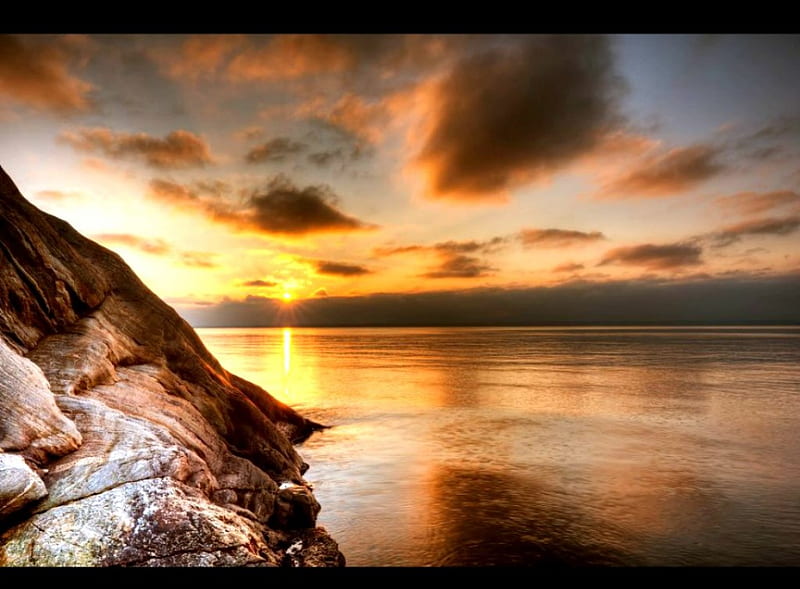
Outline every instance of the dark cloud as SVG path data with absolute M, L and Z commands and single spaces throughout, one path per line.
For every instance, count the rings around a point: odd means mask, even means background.
M 372 273 L 372 271 L 362 266 L 343 263 L 325 260 L 307 260 L 315 266 L 316 272 L 320 274 L 342 276 L 358 276 Z
M 446 258 L 436 269 L 421 275 L 426 278 L 438 279 L 443 278 L 476 278 L 491 275 L 491 271 L 496 270 L 475 257 L 457 254 Z
M 364 152 L 358 145 L 349 149 L 337 148 L 325 151 L 319 151 L 308 154 L 307 158 L 312 164 L 323 167 L 337 161 L 344 162 L 356 160 L 360 158 Z
M 702 248 L 696 245 L 687 243 L 675 243 L 671 244 L 645 244 L 634 246 L 615 248 L 606 253 L 598 265 L 617 264 L 639 266 L 654 270 L 667 270 L 702 264 L 700 257 L 702 253 Z
M 553 268 L 553 272 L 572 272 L 584 269 L 585 266 L 583 264 L 575 263 L 569 263 L 569 262 L 557 266 Z
M 490 253 L 495 251 L 509 241 L 506 237 L 495 237 L 485 241 L 453 241 L 439 242 L 432 245 L 423 245 L 415 244 L 404 246 L 380 247 L 374 250 L 375 255 L 384 256 L 414 252 L 436 252 L 444 254 L 460 254 L 480 252 L 483 253 Z
M 416 160 L 428 177 L 428 197 L 479 201 L 503 199 L 508 190 L 555 171 L 596 147 L 601 138 L 619 124 L 616 105 L 623 84 L 615 72 L 608 39 L 601 36 L 556 35 L 514 38 L 487 51 L 466 57 L 439 84 L 432 96 L 431 126 Z
M 254 279 L 256 280 L 252 280 L 246 281 L 241 283 L 242 286 L 255 287 L 273 287 L 278 286 L 278 283 L 273 281 L 267 281 L 259 279 Z
M 303 143 L 295 141 L 287 137 L 276 137 L 264 143 L 254 147 L 246 154 L 245 159 L 248 163 L 277 162 L 284 161 L 289 157 L 297 154 L 307 149 L 307 145 Z
M 386 256 L 418 252 L 428 255 L 432 253 L 439 258 L 439 263 L 429 271 L 420 276 L 433 279 L 446 278 L 474 278 L 486 276 L 496 269 L 477 257 L 466 255 L 475 253 L 488 254 L 493 253 L 505 245 L 509 239 L 505 237 L 496 237 L 485 241 L 453 241 L 441 242 L 431 245 L 413 245 L 375 248 L 374 253 L 378 256 Z
M 298 187 L 285 176 L 279 175 L 272 180 L 262 189 L 252 189 L 244 200 L 235 203 L 227 199 L 219 192 L 229 188 L 223 183 L 197 183 L 188 186 L 161 179 L 152 180 L 150 185 L 152 197 L 185 209 L 193 209 L 216 221 L 244 230 L 267 234 L 300 235 L 316 233 L 370 230 L 377 227 L 344 214 L 337 207 L 338 196 L 326 185 Z
M 716 200 L 717 204 L 724 209 L 746 215 L 754 215 L 764 213 L 776 209 L 788 208 L 800 212 L 800 193 L 785 190 L 762 193 L 754 192 L 743 192 L 728 196 L 720 197 Z
M 648 156 L 635 164 L 632 169 L 625 171 L 605 184 L 597 196 L 610 199 L 659 197 L 672 195 L 692 188 L 716 176 L 726 169 L 720 160 L 721 148 L 708 145 L 698 144 Z
M 743 237 L 761 235 L 782 236 L 790 234 L 794 232 L 800 228 L 800 215 L 778 218 L 766 218 L 747 221 L 725 227 L 720 230 L 709 235 L 713 243 L 714 247 L 725 247 L 737 242 Z
M 336 208 L 338 198 L 329 187 L 322 185 L 299 188 L 286 178 L 279 176 L 269 183 L 265 190 L 253 193 L 248 202 L 249 216 L 254 227 L 268 233 L 291 234 L 303 234 L 315 232 L 343 232 L 370 229 L 375 227 L 344 214 Z
M 107 234 L 95 234 L 90 237 L 106 245 L 112 246 L 121 245 L 150 254 L 157 255 L 167 255 L 172 251 L 172 247 L 167 243 L 160 239 L 149 239 L 130 234 L 105 233 Z
M 83 44 L 83 37 L 25 37 L 0 34 L 0 103 L 5 99 L 20 105 L 46 111 L 64 114 L 88 111 L 93 105 L 89 95 L 93 88 L 91 84 L 74 76 L 70 71 L 70 66 L 76 45 Z
M 524 229 L 519 233 L 519 237 L 525 247 L 534 247 L 557 248 L 566 247 L 588 243 L 606 239 L 604 234 L 596 231 L 592 232 L 584 232 L 573 230 L 566 230 L 550 228 L 548 229 Z
M 605 282 L 573 281 L 555 286 L 520 289 L 479 288 L 457 291 L 317 297 L 303 301 L 303 313 L 296 316 L 297 325 L 315 326 L 490 325 L 550 325 L 595 324 L 606 325 L 690 323 L 715 324 L 800 323 L 800 274 L 768 275 L 739 272 L 728 277 L 705 278 L 698 276 L 691 280 L 645 280 Z M 281 301 L 259 297 L 251 297 L 244 301 L 225 301 L 204 309 L 178 307 L 179 312 L 194 326 L 282 326 L 285 321 Z
M 162 139 L 143 133 L 131 133 L 117 132 L 105 127 L 95 127 L 63 132 L 58 139 L 79 151 L 90 153 L 99 153 L 114 159 L 127 159 L 140 160 L 152 167 L 162 169 L 176 169 L 205 166 L 214 162 L 208 145 L 203 138 L 188 131 L 182 130 L 172 131 Z
M 764 125 L 753 132 L 738 139 L 736 146 L 740 148 L 745 148 L 750 146 L 755 143 L 780 139 L 790 136 L 800 137 L 800 117 L 781 116 Z

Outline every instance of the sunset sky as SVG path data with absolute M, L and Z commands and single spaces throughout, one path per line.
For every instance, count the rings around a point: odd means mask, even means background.
M 605 293 L 607 306 L 617 293 L 659 286 L 661 295 L 694 292 L 711 311 L 721 297 L 761 288 L 754 297 L 774 296 L 763 318 L 779 319 L 797 290 L 800 250 L 800 36 L 726 36 L 271 35 L 1 36 L 0 41 L 0 163 L 33 203 L 123 256 L 149 287 L 196 324 L 269 324 L 285 292 L 298 308 L 337 304 L 335 313 L 366 314 L 376 301 L 437 298 L 437 310 L 464 306 L 464 317 L 492 298 L 515 295 L 542 309 L 541 296 L 574 306 L 585 293 Z M 562 307 L 554 315 L 570 317 Z

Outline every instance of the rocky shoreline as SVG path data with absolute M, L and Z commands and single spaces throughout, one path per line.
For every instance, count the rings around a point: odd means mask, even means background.
M 320 507 L 302 476 L 307 467 L 293 446 L 323 426 L 306 419 L 256 385 L 227 372 L 206 349 L 191 327 L 142 283 L 118 255 L 79 234 L 67 223 L 41 211 L 25 200 L 6 173 L 0 167 L 0 566 L 343 566 L 344 559 L 335 541 L 315 523 Z

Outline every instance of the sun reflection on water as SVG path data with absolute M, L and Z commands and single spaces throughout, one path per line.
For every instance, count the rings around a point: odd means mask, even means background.
M 292 329 L 287 327 L 282 329 L 283 345 L 283 365 L 284 369 L 283 376 L 283 387 L 284 395 L 288 397 L 290 393 L 291 352 L 292 340 Z

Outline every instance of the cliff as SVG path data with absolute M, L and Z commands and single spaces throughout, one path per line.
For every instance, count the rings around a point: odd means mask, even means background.
M 307 467 L 292 446 L 320 428 L 257 386 L 226 371 L 206 349 L 191 327 L 142 283 L 118 255 L 79 234 L 69 224 L 37 209 L 25 200 L 6 173 L 0 167 L 0 565 L 44 566 L 107 565 L 195 566 L 204 565 L 338 565 L 344 562 L 335 542 L 315 522 L 319 506 L 301 475 Z

